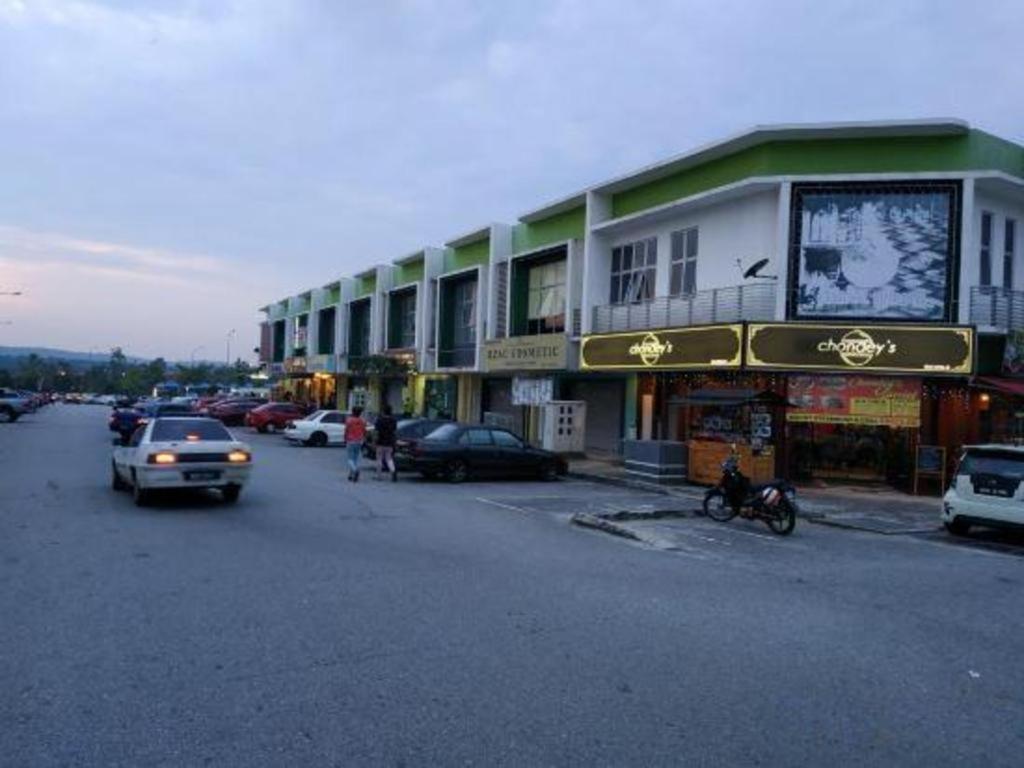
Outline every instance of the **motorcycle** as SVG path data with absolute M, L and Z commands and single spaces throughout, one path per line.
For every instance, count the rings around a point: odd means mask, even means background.
M 740 471 L 737 458 L 733 456 L 722 463 L 723 473 L 718 485 L 706 491 L 703 501 L 703 509 L 706 516 L 719 522 L 726 522 L 739 515 L 748 519 L 761 519 L 777 535 L 788 535 L 794 531 L 798 509 L 795 489 L 786 481 L 776 480 L 760 485 L 752 485 L 747 477 Z

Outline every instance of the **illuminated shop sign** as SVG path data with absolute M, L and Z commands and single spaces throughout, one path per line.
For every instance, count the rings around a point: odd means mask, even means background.
M 971 327 L 951 326 L 872 325 L 780 323 L 776 324 L 750 324 L 747 329 L 746 365 L 750 368 L 792 369 L 905 373 L 950 374 L 966 375 L 972 373 L 974 356 L 974 331 Z
M 636 332 L 586 336 L 581 342 L 581 368 L 589 370 L 677 370 L 700 369 L 735 369 L 741 365 L 743 325 L 700 326 Z

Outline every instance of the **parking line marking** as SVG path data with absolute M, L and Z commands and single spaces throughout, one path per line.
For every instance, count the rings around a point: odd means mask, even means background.
M 518 512 L 525 514 L 529 514 L 530 510 L 512 505 L 506 504 L 481 497 L 475 497 L 475 500 L 483 503 Z

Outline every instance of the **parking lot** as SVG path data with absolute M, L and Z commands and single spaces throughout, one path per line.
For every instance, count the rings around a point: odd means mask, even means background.
M 0 429 L 0 680 L 0 752 L 10 764 L 344 764 L 356 761 L 390 764 L 674 764 L 698 762 L 712 751 L 719 763 L 814 763 L 825 747 L 843 763 L 1015 765 L 1023 745 L 1024 675 L 1018 656 L 1024 621 L 1021 563 L 1012 541 L 952 545 L 940 534 L 885 536 L 800 522 L 792 537 L 776 538 L 761 523 L 718 523 L 688 515 L 687 501 L 586 482 L 379 482 L 369 470 L 358 484 L 346 483 L 343 450 L 290 447 L 278 436 L 235 430 L 254 446 L 254 477 L 236 505 L 226 506 L 213 496 L 172 495 L 142 509 L 109 488 L 110 439 L 103 407 L 55 406 Z M 645 541 L 626 540 L 570 525 L 572 514 L 665 509 L 668 504 L 684 517 L 640 522 Z

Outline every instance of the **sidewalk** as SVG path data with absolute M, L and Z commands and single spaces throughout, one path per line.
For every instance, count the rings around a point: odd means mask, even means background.
M 803 518 L 816 523 L 883 534 L 928 533 L 940 528 L 941 501 L 938 497 L 912 496 L 892 490 L 854 486 L 834 486 L 823 488 L 797 485 L 797 496 Z M 698 512 L 706 487 L 690 484 L 666 486 L 634 478 L 628 475 L 620 463 L 589 459 L 581 459 L 570 462 L 569 477 L 631 488 L 641 491 L 658 493 L 691 503 L 693 512 Z

